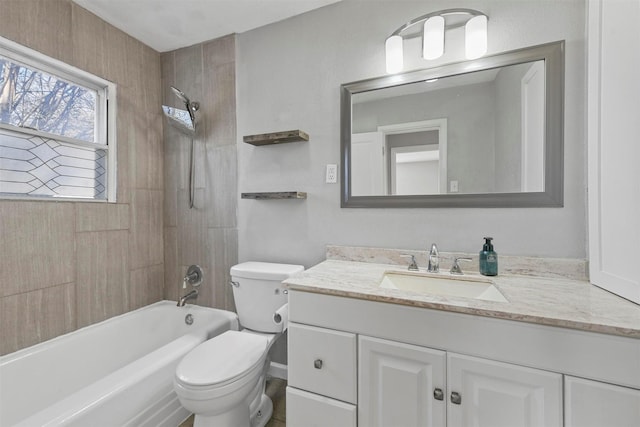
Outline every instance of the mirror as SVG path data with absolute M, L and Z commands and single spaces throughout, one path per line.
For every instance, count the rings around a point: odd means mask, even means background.
M 550 207 L 563 205 L 563 153 L 564 45 L 561 41 L 459 63 L 345 84 L 341 88 L 341 168 L 342 174 L 341 207 Z

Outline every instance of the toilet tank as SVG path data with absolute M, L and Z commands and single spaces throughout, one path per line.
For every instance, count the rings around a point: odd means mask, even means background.
M 305 267 L 297 265 L 260 262 L 245 262 L 232 267 L 230 272 L 235 303 L 241 327 L 262 332 L 279 332 L 279 326 L 274 323 L 273 318 L 274 313 L 288 301 L 287 294 L 283 293 L 284 288 L 281 282 L 294 274 L 303 271 Z

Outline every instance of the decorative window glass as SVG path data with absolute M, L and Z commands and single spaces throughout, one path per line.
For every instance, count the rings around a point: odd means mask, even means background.
M 0 37 L 0 197 L 53 200 L 68 199 L 82 199 L 100 201 L 115 201 L 115 102 L 109 103 L 109 99 L 115 100 L 115 85 L 97 77 L 4 39 Z

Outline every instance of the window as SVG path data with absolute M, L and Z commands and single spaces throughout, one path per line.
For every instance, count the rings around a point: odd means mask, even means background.
M 7 40 L 0 37 L 0 198 L 23 198 L 45 200 L 76 199 L 102 201 L 115 201 L 115 158 L 115 85 L 95 76 Z

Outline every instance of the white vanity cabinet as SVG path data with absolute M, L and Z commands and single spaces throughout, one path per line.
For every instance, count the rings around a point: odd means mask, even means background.
M 640 425 L 640 390 L 594 381 L 569 376 L 565 376 L 565 427 L 599 427 L 603 426 L 614 427 L 636 427 Z
M 362 426 L 378 427 L 387 426 L 444 426 L 446 413 L 445 393 L 446 389 L 446 353 L 442 351 L 359 335 L 358 410 L 358 424 Z
M 400 426 L 472 426 L 483 427 L 506 426 L 562 426 L 562 375 L 545 371 L 396 342 L 363 336 L 359 336 L 359 384 L 358 415 L 359 425 L 371 427 Z
M 357 364 L 356 357 L 356 334 L 292 323 L 288 327 L 288 341 L 296 343 L 288 346 L 288 368 L 287 407 L 287 424 L 291 426 L 343 427 L 356 427 L 356 402 L 357 396 L 356 383 Z
M 423 308 L 299 291 L 291 289 L 289 293 L 290 324 L 289 329 L 289 365 L 287 397 L 287 423 L 288 427 L 333 426 L 428 426 L 439 427 L 494 426 L 639 427 L 640 421 L 640 339 Z
M 475 426 L 482 427 L 507 426 L 531 426 L 562 427 L 563 419 L 562 374 L 478 358 L 449 353 L 447 358 L 448 386 L 447 427 L 456 427 Z

